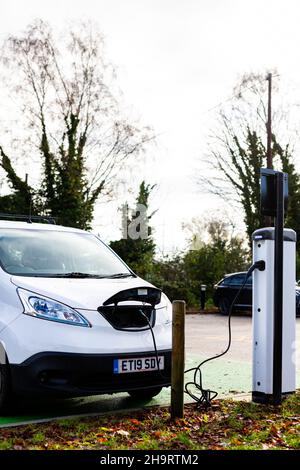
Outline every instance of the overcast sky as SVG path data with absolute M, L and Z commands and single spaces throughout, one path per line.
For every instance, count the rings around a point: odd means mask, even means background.
M 198 192 L 194 179 L 195 171 L 206 148 L 206 142 L 215 111 L 208 111 L 232 95 L 232 89 L 241 75 L 247 72 L 277 68 L 283 79 L 300 88 L 300 2 L 296 0 L 53 0 L 11 0 L 7 2 L 2 0 L 0 14 L 0 38 L 22 29 L 34 18 L 43 18 L 59 28 L 68 20 L 79 19 L 91 19 L 97 22 L 105 36 L 107 55 L 117 68 L 118 82 L 123 92 L 130 114 L 140 117 L 142 123 L 151 125 L 158 136 L 156 148 L 150 150 L 142 172 L 136 175 L 136 187 L 143 176 L 149 181 L 159 183 L 153 201 L 153 208 L 160 207 L 155 219 L 157 241 L 161 249 L 169 250 L 176 246 L 183 248 L 185 237 L 181 229 L 181 223 L 209 211 L 226 208 L 226 203 L 212 198 Z M 97 210 L 97 228 L 106 240 L 118 236 L 119 215 L 114 216 L 118 203 L 112 202 L 109 214 L 101 218 L 102 208 Z

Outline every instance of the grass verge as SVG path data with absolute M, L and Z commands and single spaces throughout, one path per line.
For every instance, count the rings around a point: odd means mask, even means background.
M 284 401 L 282 405 L 277 407 L 227 400 L 216 400 L 211 408 L 199 409 L 193 404 L 185 406 L 185 417 L 171 422 L 168 408 L 151 408 L 138 411 L 132 417 L 132 413 L 100 416 L 80 419 L 58 420 L 47 423 L 36 424 L 0 429 L 0 450 L 12 449 L 19 450 L 27 449 L 48 450 L 102 449 L 106 450 L 145 449 L 171 450 L 222 449 L 236 450 L 241 449 L 300 449 L 300 391 Z

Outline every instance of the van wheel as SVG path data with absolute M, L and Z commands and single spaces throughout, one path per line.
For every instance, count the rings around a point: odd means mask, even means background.
M 128 392 L 131 397 L 136 399 L 140 399 L 149 400 L 156 396 L 161 392 L 162 388 L 163 387 L 152 387 L 152 388 L 137 390 L 133 390 Z
M 11 403 L 11 385 L 9 369 L 9 365 L 7 364 L 0 364 L 0 415 L 4 415 L 5 413 L 9 411 L 9 407 Z
M 219 301 L 219 309 L 221 314 L 224 315 L 229 315 L 230 307 L 230 300 L 226 297 L 222 297 Z

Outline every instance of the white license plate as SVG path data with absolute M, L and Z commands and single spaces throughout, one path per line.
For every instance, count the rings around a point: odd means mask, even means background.
M 158 370 L 157 363 L 157 358 L 152 356 L 152 357 L 135 358 L 117 359 L 114 360 L 113 367 L 114 374 L 128 373 L 141 372 L 149 371 Z M 164 356 L 158 356 L 159 370 L 164 370 Z

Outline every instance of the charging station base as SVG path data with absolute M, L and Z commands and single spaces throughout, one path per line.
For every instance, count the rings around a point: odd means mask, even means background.
M 254 391 L 256 392 L 252 392 L 252 402 L 262 404 L 273 404 L 274 402 L 274 395 L 272 394 L 267 394 L 260 392 Z M 282 393 L 282 399 L 284 399 L 291 395 L 295 393 L 293 390 L 292 392 L 288 392 Z

